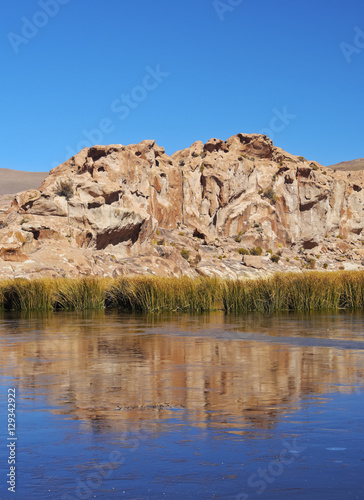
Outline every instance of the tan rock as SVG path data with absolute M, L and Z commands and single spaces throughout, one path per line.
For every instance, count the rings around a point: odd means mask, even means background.
M 10 244 L 0 248 L 0 259 L 1 257 L 4 261 L 15 262 L 24 262 L 28 260 L 28 257 L 22 252 L 21 247 L 15 244 L 12 245 Z
M 252 267 L 256 269 L 261 269 L 264 267 L 263 264 L 262 259 L 260 256 L 244 255 L 242 258 L 242 263 L 248 267 Z

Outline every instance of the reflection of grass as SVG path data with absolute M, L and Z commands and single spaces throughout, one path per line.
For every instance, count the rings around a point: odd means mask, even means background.
M 90 277 L 73 279 L 61 278 L 16 279 L 0 282 L 0 309 L 31 311 L 36 310 L 43 311 L 61 309 L 75 310 L 98 309 L 113 307 L 128 311 L 151 312 L 166 311 L 206 312 L 214 310 L 221 300 L 225 311 L 243 313 L 251 311 L 269 312 L 290 310 L 295 311 L 315 311 L 364 308 L 364 271 L 325 272 L 314 271 L 302 273 L 277 273 L 272 277 L 247 280 L 220 280 L 216 278 L 197 278 L 132 277 L 124 277 L 116 279 L 103 279 Z

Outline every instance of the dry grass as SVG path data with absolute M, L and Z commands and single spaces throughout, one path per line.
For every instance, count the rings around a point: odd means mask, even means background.
M 9 310 L 42 311 L 64 309 L 73 310 L 102 309 L 106 307 L 118 308 L 126 311 L 149 312 L 174 311 L 197 312 L 208 312 L 218 308 L 222 302 L 225 312 L 243 313 L 254 311 L 263 312 L 290 311 L 319 311 L 345 309 L 364 309 L 364 271 L 323 272 L 313 271 L 302 273 L 278 273 L 271 278 L 250 280 L 221 280 L 213 278 L 191 278 L 125 277 L 117 279 L 86 278 L 68 279 L 56 279 L 44 278 L 31 280 L 23 279 L 7 280 L 0 283 L 0 308 Z
M 111 304 L 124 310 L 148 312 L 173 311 L 207 312 L 213 310 L 221 296 L 221 284 L 219 280 L 212 278 L 189 278 L 185 277 L 179 278 L 138 277 L 134 278 L 121 278 L 115 281 L 109 292 L 110 302 Z
M 364 272 L 360 271 L 342 272 L 308 272 L 300 274 L 294 273 L 278 273 L 271 278 L 243 281 L 227 281 L 223 289 L 223 299 L 225 312 L 241 312 L 258 311 L 265 312 L 288 311 L 319 311 L 345 309 L 362 309 L 364 305 Z

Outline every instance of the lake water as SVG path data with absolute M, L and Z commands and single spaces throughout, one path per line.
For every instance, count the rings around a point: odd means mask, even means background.
M 364 498 L 364 315 L 355 313 L 301 315 L 289 314 L 267 317 L 262 315 L 226 316 L 221 312 L 200 316 L 178 315 L 148 316 L 124 314 L 113 312 L 51 313 L 47 315 L 3 314 L 0 318 L 0 418 L 1 433 L 0 462 L 0 499 L 188 499 L 347 500 Z M 16 389 L 16 494 L 7 491 L 8 457 L 7 399 L 9 387 Z

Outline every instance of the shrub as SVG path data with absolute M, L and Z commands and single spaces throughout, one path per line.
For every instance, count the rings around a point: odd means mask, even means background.
M 268 199 L 274 204 L 277 202 L 278 198 L 275 193 L 274 189 L 271 186 L 265 190 L 263 196 L 263 197 Z
M 181 251 L 181 255 L 184 259 L 188 260 L 190 256 L 190 252 L 186 249 L 184 247 Z
M 71 180 L 60 180 L 56 186 L 56 195 L 59 196 L 64 197 L 68 200 L 73 197 L 74 193 L 74 191 L 73 184 Z
M 239 250 L 238 248 L 238 253 L 242 255 L 250 255 L 250 251 L 244 248 L 240 248 Z
M 324 269 L 327 269 L 328 267 L 328 263 L 324 263 L 323 266 Z
M 276 254 L 273 254 L 271 257 L 271 261 L 274 263 L 278 263 L 280 259 L 280 256 Z
M 260 256 L 263 254 L 263 251 L 261 247 L 255 247 L 251 249 L 250 252 L 251 255 Z
M 309 259 L 307 263 L 308 263 L 308 267 L 311 269 L 315 269 L 316 265 L 316 260 L 314 258 L 310 258 L 312 259 Z

